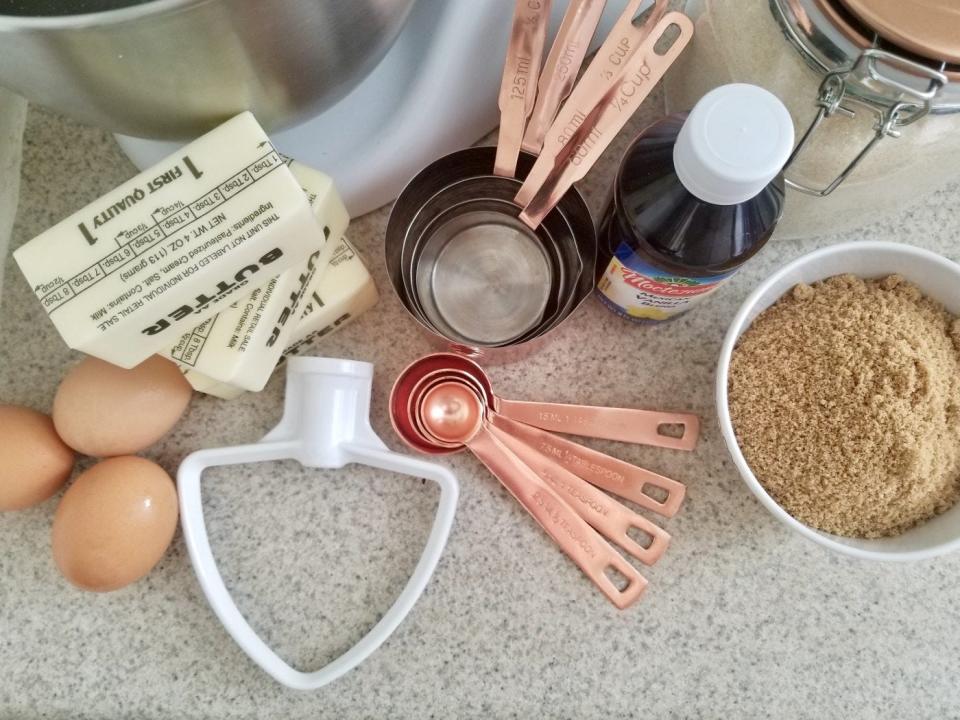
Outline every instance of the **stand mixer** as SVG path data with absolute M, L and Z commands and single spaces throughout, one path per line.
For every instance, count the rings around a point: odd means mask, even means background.
M 394 200 L 409 178 L 436 158 L 473 143 L 498 125 L 496 97 L 511 20 L 512 3 L 469 0 L 417 0 L 401 33 L 382 61 L 344 98 L 321 114 L 272 136 L 279 151 L 332 175 L 352 216 L 360 215 Z M 119 144 L 139 168 L 145 168 L 172 152 L 177 144 L 118 135 Z M 626 4 L 626 0 L 609 0 L 594 38 L 602 39 Z M 564 3 L 553 3 L 550 34 L 555 34 L 564 10 Z

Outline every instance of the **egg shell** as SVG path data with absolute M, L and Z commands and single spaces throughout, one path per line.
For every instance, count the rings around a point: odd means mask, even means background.
M 52 534 L 53 556 L 58 567 L 67 580 L 83 589 L 101 592 L 114 590 L 132 583 L 147 574 L 164 555 L 174 535 L 178 517 L 177 496 L 174 482 L 160 466 L 143 458 L 128 456 L 103 460 L 80 475 L 63 496 L 54 518 Z
M 53 408 L 53 421 L 60 436 L 69 446 L 82 453 L 96 457 L 109 457 L 134 454 L 148 448 L 171 430 L 188 406 L 193 390 L 175 363 L 158 356 L 153 356 L 132 369 L 123 369 L 96 358 L 86 358 L 67 373 L 56 392 Z
M 0 511 L 18 510 L 38 504 L 54 495 L 70 476 L 75 462 L 75 453 L 57 436 L 52 419 L 48 416 L 29 408 L 10 405 L 0 405 Z

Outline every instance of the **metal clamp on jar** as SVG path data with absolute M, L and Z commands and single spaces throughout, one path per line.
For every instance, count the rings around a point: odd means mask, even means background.
M 777 94 L 790 110 L 800 139 L 787 165 L 786 184 L 797 191 L 789 201 L 778 237 L 805 236 L 851 228 L 903 207 L 960 175 L 960 45 L 960 18 L 949 0 L 746 0 L 734 4 L 710 0 L 688 0 L 685 10 L 696 18 L 697 40 L 666 81 L 670 110 L 686 109 L 713 87 L 732 81 L 758 84 Z

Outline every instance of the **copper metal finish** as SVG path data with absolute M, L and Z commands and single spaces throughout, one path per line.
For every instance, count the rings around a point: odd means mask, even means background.
M 594 108 L 598 106 L 611 87 L 615 86 L 616 77 L 623 64 L 634 55 L 649 33 L 666 11 L 668 0 L 657 0 L 650 15 L 642 26 L 637 27 L 632 23 L 644 0 L 630 0 L 566 101 L 560 109 L 545 136 L 539 158 L 514 201 L 523 207 L 532 199 L 536 191 L 546 179 L 557 155 L 575 130 L 580 127 Z
M 392 388 L 388 404 L 391 423 L 399 438 L 412 449 L 425 454 L 433 455 L 452 454 L 463 449 L 459 444 L 439 444 L 426 437 L 423 431 L 415 421 L 415 415 L 411 410 L 415 405 L 417 385 L 422 376 L 410 372 L 418 364 L 414 363 L 399 375 Z
M 471 387 L 455 381 L 445 381 L 437 384 L 424 392 L 417 400 L 418 410 L 424 429 L 430 437 L 446 443 L 457 443 L 465 446 L 481 430 L 484 423 L 484 404 Z
M 889 42 L 925 58 L 960 63 L 960 7 L 955 0 L 841 0 L 842 4 L 864 23 Z
M 620 609 L 634 603 L 646 588 L 646 580 L 602 538 L 609 539 L 646 565 L 654 564 L 666 549 L 671 536 L 664 530 L 600 490 L 602 488 L 670 518 L 677 511 L 684 497 L 684 485 L 500 414 L 498 410 L 550 408 L 550 422 L 570 431 L 569 422 L 583 407 L 503 401 L 495 395 L 484 371 L 470 359 L 452 353 L 436 353 L 413 362 L 397 377 L 389 401 L 391 420 L 400 438 L 414 449 L 429 454 L 454 453 L 466 447 L 474 453 L 598 587 Z M 686 423 L 685 441 L 695 440 L 698 424 L 688 415 L 664 414 L 665 421 Z M 661 501 L 645 492 L 648 487 L 657 487 L 667 496 Z M 642 532 L 650 541 L 644 544 L 631 537 L 633 529 Z M 608 573 L 612 570 L 627 581 L 620 589 Z M 636 410 L 639 418 L 659 418 L 660 414 Z M 629 421 L 631 411 L 613 409 L 614 413 Z M 604 408 L 585 408 L 597 412 Z
M 494 392 L 488 376 L 477 363 L 465 357 L 451 353 L 436 353 L 419 359 L 406 368 L 399 378 L 412 389 L 422 377 L 436 371 L 456 371 L 469 375 L 482 390 L 488 406 L 496 412 L 506 417 L 547 431 L 689 451 L 694 449 L 699 436 L 699 418 L 694 414 L 664 412 L 636 409 L 519 401 L 500 398 Z M 683 431 L 679 437 L 661 434 L 660 429 L 665 425 L 681 427 Z
M 498 414 L 492 414 L 490 420 L 493 425 L 504 430 L 591 484 L 666 517 L 672 517 L 677 513 L 685 496 L 685 487 L 682 483 L 586 447 L 567 439 Z M 647 486 L 659 489 L 666 495 L 664 500 L 658 500 L 647 492 Z
M 435 370 L 424 375 L 414 384 L 407 410 L 415 425 L 423 433 L 422 424 L 415 403 L 417 398 L 435 385 L 445 382 L 460 382 L 471 388 L 487 405 L 490 424 L 509 433 L 533 449 L 594 485 L 665 517 L 672 517 L 677 513 L 685 496 L 685 487 L 682 483 L 589 448 L 545 430 L 507 417 L 495 411 L 488 401 L 487 391 L 481 380 L 467 372 L 452 370 Z M 665 497 L 661 500 L 649 493 L 648 488 L 655 489 Z
M 551 0 L 516 0 L 513 23 L 498 100 L 498 105 L 501 112 L 497 151 L 494 171 L 497 176 L 514 177 L 526 121 L 534 107 L 537 79 L 540 73 L 550 13 Z
M 633 604 L 645 590 L 648 581 L 621 556 L 543 480 L 489 430 L 484 421 L 484 407 L 481 399 L 469 388 L 459 383 L 440 383 L 422 397 L 422 415 L 429 433 L 446 440 L 462 442 L 491 472 L 617 608 L 623 609 Z M 618 588 L 606 573 L 611 568 L 628 580 L 624 589 Z
M 677 513 L 685 496 L 685 485 L 674 480 L 586 447 L 555 434 L 509 418 L 497 412 L 489 405 L 483 383 L 471 374 L 457 370 L 436 370 L 424 375 L 414 384 L 406 410 L 415 428 L 424 436 L 425 420 L 416 404 L 423 394 L 439 384 L 458 381 L 468 387 L 487 404 L 488 420 L 491 426 L 509 434 L 540 455 L 586 482 L 633 502 L 642 507 L 666 517 L 672 517 Z M 454 449 L 458 444 L 435 437 L 437 444 Z M 648 493 L 648 488 L 655 488 L 665 497 L 662 501 Z M 610 540 L 618 541 L 615 537 L 607 536 Z
M 813 30 L 813 25 L 805 9 L 798 0 L 786 0 L 788 6 L 790 10 L 796 17 L 798 25 L 807 33 L 811 33 Z
M 495 421 L 488 424 L 490 432 L 516 455 L 532 470 L 558 492 L 564 500 L 568 504 L 599 533 L 645 564 L 652 565 L 659 559 L 669 544 L 670 537 L 667 532 L 646 518 L 631 510 L 573 472 L 549 455 L 544 454 L 509 432 L 502 429 Z M 646 546 L 641 545 L 629 535 L 630 529 L 637 529 L 649 536 L 651 542 Z
M 693 450 L 699 437 L 699 417 L 688 413 L 671 413 L 648 410 L 509 400 L 498 398 L 494 406 L 497 412 L 507 417 L 548 431 L 688 451 Z M 661 433 L 660 428 L 666 425 L 682 427 L 682 435 L 677 437 Z
M 548 54 L 538 85 L 536 104 L 528 122 L 522 145 L 523 150 L 537 155 L 543 144 L 544 137 L 564 99 L 570 94 L 607 0 L 571 0 L 568 6 L 553 44 Z
M 588 115 L 592 122 L 584 121 L 557 155 L 542 186 L 538 187 L 519 218 L 534 229 L 576 181 L 583 178 L 687 45 L 693 34 L 693 22 L 682 13 L 667 13 L 657 24 L 630 60 L 625 63 L 616 78 L 614 87 L 603 94 L 603 110 Z M 667 50 L 660 54 L 653 49 L 672 27 L 679 28 L 679 33 Z M 527 180 L 528 184 L 537 170 L 536 164 Z

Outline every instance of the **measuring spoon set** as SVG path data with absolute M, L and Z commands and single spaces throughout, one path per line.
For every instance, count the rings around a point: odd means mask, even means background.
M 648 581 L 610 543 L 646 565 L 653 565 L 665 551 L 671 537 L 666 531 L 606 493 L 617 495 L 666 518 L 678 512 L 686 490 L 683 484 L 561 437 L 556 432 L 692 451 L 699 436 L 699 419 L 693 414 L 506 400 L 495 395 L 486 373 L 471 359 L 452 353 L 437 353 L 421 358 L 406 368 L 394 383 L 389 404 L 392 423 L 400 438 L 412 448 L 427 455 L 443 455 L 469 449 L 491 472 L 615 606 L 624 609 L 640 598 Z M 630 535 L 637 530 L 649 540 L 644 545 Z M 675 430 L 677 434 L 663 434 L 665 425 Z

